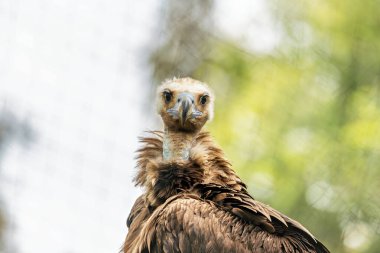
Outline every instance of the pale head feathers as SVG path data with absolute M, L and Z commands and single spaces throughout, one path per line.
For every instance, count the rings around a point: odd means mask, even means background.
M 193 109 L 201 112 L 202 116 L 198 116 L 191 120 L 190 121 L 198 131 L 207 121 L 212 120 L 214 113 L 213 114 L 214 106 L 214 95 L 212 91 L 207 84 L 197 80 L 188 77 L 186 78 L 176 78 L 170 79 L 165 81 L 158 87 L 156 96 L 157 106 L 157 111 L 161 116 L 163 120 L 165 125 L 175 124 L 174 119 L 170 119 L 167 115 L 168 109 L 173 108 L 176 102 L 180 95 L 185 93 L 191 95 L 194 99 L 193 104 L 194 108 Z M 169 102 L 165 100 L 165 92 L 169 92 L 172 97 L 172 101 Z M 207 101 L 203 104 L 202 101 L 202 97 L 206 97 Z

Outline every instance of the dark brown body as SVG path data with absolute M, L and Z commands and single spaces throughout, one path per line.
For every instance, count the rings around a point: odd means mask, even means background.
M 145 187 L 146 192 L 136 200 L 128 219 L 129 231 L 122 250 L 126 253 L 145 252 L 273 252 L 330 252 L 309 233 L 303 226 L 268 206 L 253 199 L 248 193 L 244 184 L 235 173 L 219 148 L 214 145 L 208 133 L 202 132 L 197 135 L 193 144 L 188 161 L 162 161 L 162 132 L 153 132 L 155 136 L 142 139 L 144 146 L 139 150 L 137 184 Z

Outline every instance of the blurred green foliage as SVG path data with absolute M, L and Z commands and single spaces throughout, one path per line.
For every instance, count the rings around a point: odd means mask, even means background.
M 268 54 L 243 51 L 239 43 L 232 43 L 221 38 L 208 41 L 210 50 L 193 72 L 185 73 L 210 84 L 214 89 L 217 97 L 215 119 L 208 127 L 240 175 L 247 184 L 252 195 L 301 222 L 333 252 L 379 252 L 380 248 L 380 14 L 380 1 L 370 0 L 349 0 L 293 1 L 278 0 L 270 2 L 273 16 L 282 33 L 280 46 Z

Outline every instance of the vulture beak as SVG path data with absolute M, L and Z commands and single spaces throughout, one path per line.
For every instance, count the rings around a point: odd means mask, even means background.
M 194 101 L 194 97 L 191 95 L 187 93 L 184 93 L 179 96 L 177 103 L 179 103 L 179 117 L 181 126 L 184 126 L 186 121 L 191 117 Z
M 202 112 L 198 111 L 195 107 L 194 102 L 194 97 L 192 94 L 184 92 L 184 93 L 179 94 L 176 103 L 174 107 L 167 110 L 168 113 L 175 118 L 179 119 L 181 126 L 183 127 L 188 120 L 192 118 L 195 118 L 202 115 Z

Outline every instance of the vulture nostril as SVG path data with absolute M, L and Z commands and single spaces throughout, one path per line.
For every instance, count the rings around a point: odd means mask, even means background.
M 180 98 L 178 98 L 177 102 L 180 102 Z

